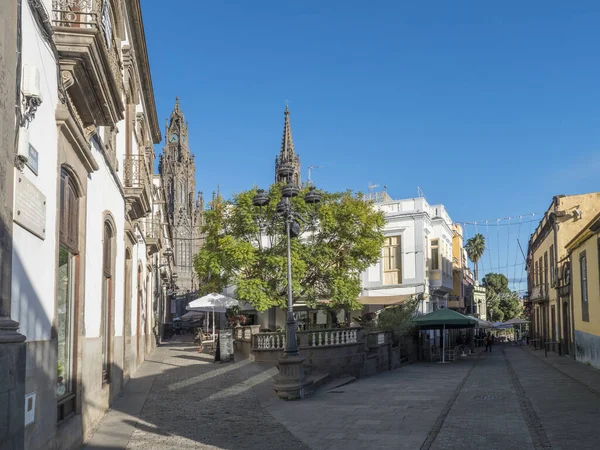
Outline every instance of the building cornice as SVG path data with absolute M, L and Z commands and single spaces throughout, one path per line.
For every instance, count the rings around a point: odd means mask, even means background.
M 591 221 L 586 224 L 579 233 L 576 234 L 572 240 L 567 243 L 565 247 L 568 253 L 570 253 L 589 238 L 600 232 L 600 213 L 599 213 L 591 219 Z
M 162 139 L 158 121 L 152 81 L 142 16 L 141 11 L 140 0 L 126 0 L 131 19 L 131 24 L 132 40 L 134 43 L 135 52 L 137 59 L 137 63 L 141 84 L 140 88 L 144 99 L 145 111 L 148 116 L 152 140 L 156 144 L 160 143 Z

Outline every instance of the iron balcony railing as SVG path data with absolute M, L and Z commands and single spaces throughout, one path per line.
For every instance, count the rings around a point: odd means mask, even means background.
M 161 232 L 162 230 L 160 221 L 156 220 L 150 220 L 146 222 L 145 232 L 146 230 L 146 238 L 156 239 L 160 238 L 162 234 Z
M 150 179 L 148 175 L 148 171 L 146 167 L 145 158 L 143 155 L 127 155 L 125 157 L 123 166 L 124 172 L 124 185 L 128 188 L 142 188 L 150 186 Z

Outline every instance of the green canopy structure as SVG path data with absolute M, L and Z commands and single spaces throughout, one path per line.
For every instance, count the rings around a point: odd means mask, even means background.
M 445 335 L 445 329 L 474 328 L 479 322 L 474 318 L 469 317 L 447 308 L 443 308 L 417 318 L 412 321 L 416 326 L 422 329 L 441 329 Z M 442 339 L 442 363 L 445 363 L 445 339 Z

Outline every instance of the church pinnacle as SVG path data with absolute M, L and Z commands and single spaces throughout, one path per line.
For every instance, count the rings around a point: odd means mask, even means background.
M 300 186 L 300 160 L 299 155 L 296 155 L 295 152 L 290 123 L 290 113 L 287 104 L 284 114 L 284 127 L 280 153 L 275 162 L 275 181 L 278 182 L 282 181 L 277 174 L 278 167 L 284 164 L 288 164 L 294 166 L 294 172 L 292 177 L 292 181 L 295 185 Z

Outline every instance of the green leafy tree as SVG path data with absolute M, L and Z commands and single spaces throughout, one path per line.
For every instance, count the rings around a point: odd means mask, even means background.
M 482 280 L 482 284 L 487 288 L 488 293 L 494 293 L 499 295 L 504 294 L 510 293 L 510 290 L 508 286 L 508 281 L 507 277 L 503 274 L 495 273 L 487 273 Z
M 236 298 L 249 303 L 260 312 L 274 306 L 287 305 L 287 244 L 283 223 L 279 220 L 272 221 L 275 214 L 275 208 L 281 197 L 279 185 L 273 185 L 270 189 L 270 203 L 262 208 L 267 225 L 261 234 L 256 219 L 258 209 L 251 204 L 257 189 L 239 193 L 230 201 L 225 202 L 219 195 L 213 200 L 205 216 L 205 224 L 202 229 L 206 236 L 204 245 L 194 259 L 195 269 L 199 276 L 202 293 L 219 292 L 228 285 L 236 285 Z M 343 309 L 352 310 L 360 307 L 358 300 L 361 290 L 360 273 L 379 260 L 384 239 L 382 231 L 385 222 L 383 213 L 375 211 L 370 203 L 348 191 L 340 193 L 322 193 L 322 199 L 316 210 L 318 224 L 315 228 L 301 223 L 304 232 L 299 239 L 292 239 L 291 246 L 293 302 L 303 301 L 312 306 L 316 306 L 318 300 L 329 300 L 328 307 L 333 310 Z M 305 218 L 309 216 L 308 206 L 303 199 L 306 190 L 302 190 L 299 196 L 292 199 L 294 209 Z
M 406 334 L 414 327 L 412 322 L 419 305 L 419 297 L 416 296 L 400 305 L 385 308 L 379 315 L 377 319 L 377 329 L 384 331 L 391 331 L 396 342 L 400 337 Z
M 478 274 L 478 263 L 485 251 L 485 238 L 482 234 L 478 233 L 473 237 L 467 240 L 465 248 L 467 255 L 474 265 L 474 272 L 475 280 L 479 281 Z
M 520 317 L 523 311 L 522 304 L 517 293 L 510 290 L 508 286 L 508 280 L 505 275 L 496 273 L 487 273 L 482 281 L 487 290 L 487 308 L 490 319 L 494 321 L 504 321 L 516 317 Z

